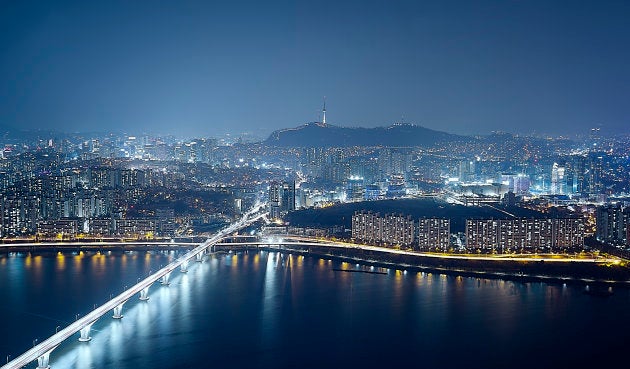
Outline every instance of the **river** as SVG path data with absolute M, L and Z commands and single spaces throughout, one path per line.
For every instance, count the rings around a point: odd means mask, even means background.
M 122 319 L 116 321 L 106 314 L 93 325 L 90 342 L 66 341 L 50 354 L 52 368 L 293 368 L 369 368 L 402 366 L 424 368 L 541 368 L 583 367 L 587 364 L 611 365 L 624 355 L 630 336 L 630 289 L 616 286 L 611 296 L 585 295 L 583 286 L 480 278 L 379 268 L 308 256 L 250 251 L 207 256 L 202 263 L 191 264 L 188 273 L 174 272 L 169 286 L 152 285 L 147 302 L 134 298 L 124 305 Z M 0 293 L 2 297 L 0 336 L 0 360 L 15 357 L 75 319 L 176 257 L 178 252 L 143 252 L 41 254 L 13 253 L 0 256 Z M 381 273 L 340 272 L 334 269 L 347 269 Z

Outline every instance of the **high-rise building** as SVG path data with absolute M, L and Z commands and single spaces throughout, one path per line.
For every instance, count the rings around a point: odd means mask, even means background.
M 587 159 L 587 166 L 585 172 L 586 190 L 590 193 L 594 194 L 601 193 L 603 189 L 602 177 L 603 169 L 603 154 L 591 153 Z
M 601 206 L 596 209 L 596 238 L 600 241 L 615 245 L 630 245 L 629 232 L 630 234 L 630 207 L 622 208 L 619 204 L 613 205 Z
M 427 250 L 435 248 L 445 250 L 449 248 L 450 244 L 450 219 L 432 218 L 422 218 L 418 220 L 417 233 L 417 243 L 420 250 Z
M 469 182 L 475 180 L 475 161 L 466 159 L 459 162 L 459 170 L 458 172 L 459 180 L 463 182 Z
M 140 186 L 141 187 L 145 185 L 145 172 L 140 170 L 132 169 L 123 169 L 120 174 L 120 185 L 124 188 L 132 188 Z
M 415 240 L 415 226 L 414 222 L 410 216 L 399 215 L 395 214 L 387 214 L 381 217 L 379 213 L 361 211 L 355 213 L 352 218 L 352 237 L 359 241 L 376 244 L 380 244 L 388 246 L 402 246 L 407 247 L 412 246 Z
M 552 167 L 551 180 L 551 194 L 566 194 L 565 168 L 560 166 L 555 162 Z
M 345 188 L 346 194 L 346 201 L 351 202 L 360 201 L 364 200 L 365 195 L 364 178 L 356 176 L 352 176 L 347 179 Z
M 553 252 L 556 248 L 579 247 L 584 246 L 584 225 L 581 218 L 552 218 L 538 219 L 516 218 L 514 219 L 467 219 L 466 224 L 466 245 L 470 249 L 490 250 L 500 252 L 511 250 L 527 250 L 546 249 Z
M 290 211 L 295 210 L 295 181 L 284 181 L 282 182 L 271 182 L 269 192 L 270 213 L 271 219 L 278 219 Z
M 380 217 L 380 214 L 369 211 L 356 211 L 352 218 L 352 237 L 357 240 L 368 243 L 376 243 L 383 239 L 383 222 L 384 218 Z
M 565 163 L 565 173 L 566 187 L 567 193 L 580 193 L 583 191 L 584 179 L 584 156 L 578 155 L 571 155 Z
M 530 188 L 530 177 L 524 174 L 505 173 L 501 175 L 501 183 L 508 186 L 508 192 L 512 192 L 517 195 L 523 195 L 528 193 Z
M 384 223 L 385 221 L 384 233 L 382 241 L 388 245 L 395 246 L 405 246 L 407 247 L 412 245 L 414 241 L 415 231 L 415 226 L 411 216 L 407 216 L 394 214 L 389 214 L 385 216 Z
M 40 200 L 35 196 L 6 195 L 2 196 L 0 195 L 0 237 L 14 236 L 18 236 L 35 233 L 36 227 L 36 223 L 40 213 Z
M 306 175 L 314 177 L 319 177 L 322 171 L 322 167 L 325 162 L 325 158 L 326 156 L 323 148 L 319 147 L 308 147 L 310 148 L 305 148 L 303 152 L 302 151 L 301 164 L 302 170 Z
M 412 149 L 402 147 L 400 148 L 384 148 L 380 150 L 378 159 L 379 169 L 384 177 L 392 175 L 407 175 L 411 166 L 412 158 Z

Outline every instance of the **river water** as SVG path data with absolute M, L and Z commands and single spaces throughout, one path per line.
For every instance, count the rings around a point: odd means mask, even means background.
M 308 256 L 248 251 L 250 252 L 207 256 L 202 263 L 191 263 L 188 273 L 174 272 L 169 286 L 152 285 L 147 302 L 134 298 L 124 305 L 122 320 L 114 320 L 109 313 L 93 325 L 90 342 L 82 343 L 75 339 L 67 340 L 51 354 L 51 368 L 341 368 L 369 368 L 402 366 L 421 368 L 556 368 L 611 365 L 624 356 L 630 337 L 630 291 L 616 286 L 612 295 L 606 297 L 584 294 L 584 286 L 488 279 L 377 268 Z M 94 307 L 176 257 L 178 252 L 143 252 L 107 253 L 41 254 L 16 253 L 0 256 L 0 293 L 2 297 L 0 335 L 0 360 L 15 357 Z M 334 268 L 381 272 L 386 274 L 339 272 Z

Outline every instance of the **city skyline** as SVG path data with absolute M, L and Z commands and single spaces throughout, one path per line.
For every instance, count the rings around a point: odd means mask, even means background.
M 622 2 L 584 2 L 568 4 L 560 2 L 384 2 L 320 2 L 307 4 L 288 2 L 221 4 L 194 2 L 172 4 L 126 3 L 90 4 L 65 1 L 47 5 L 22 2 L 6 5 L 1 17 L 3 28 L 0 55 L 0 127 L 78 132 L 101 130 L 205 136 L 248 133 L 261 138 L 278 129 L 294 127 L 307 122 L 321 121 L 323 100 L 326 95 L 328 124 L 346 127 L 377 127 L 403 121 L 454 134 L 486 134 L 492 131 L 565 135 L 601 127 L 602 134 L 627 133 L 629 70 L 630 52 L 621 46 L 629 43 L 630 33 L 624 25 L 630 6 Z

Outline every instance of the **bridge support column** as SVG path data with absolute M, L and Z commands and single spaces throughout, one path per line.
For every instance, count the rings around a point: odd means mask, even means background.
M 205 253 L 205 250 L 203 250 L 196 255 L 196 260 L 197 262 L 201 262 L 203 261 L 203 257 Z
M 91 327 L 94 323 L 94 322 L 87 325 L 83 328 L 80 331 L 80 337 L 78 340 L 81 342 L 87 342 L 91 340 L 90 333 Z
M 151 286 L 147 286 L 141 290 L 139 299 L 144 301 L 149 300 L 148 294 L 149 288 Z
M 124 302 L 122 302 L 122 303 L 115 307 L 113 311 L 113 316 L 111 316 L 115 319 L 120 319 L 124 316 L 122 314 L 122 310 Z
M 181 272 L 183 273 L 187 273 L 188 271 L 187 266 L 188 268 L 188 260 L 184 261 L 181 265 Z
M 38 364 L 37 369 L 48 369 L 50 368 L 49 361 L 50 354 L 56 347 L 56 346 L 41 356 L 37 358 Z
M 162 277 L 161 284 L 163 285 L 167 285 L 171 284 L 169 282 L 170 274 L 171 274 L 170 272 L 166 274 Z

